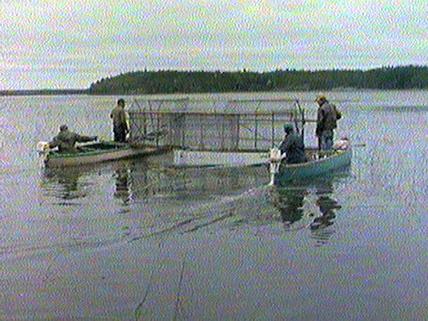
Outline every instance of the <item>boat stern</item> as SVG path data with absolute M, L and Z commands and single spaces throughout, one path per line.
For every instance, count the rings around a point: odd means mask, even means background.
M 36 150 L 39 155 L 39 160 L 40 166 L 46 166 L 46 165 L 48 162 L 50 151 L 49 143 L 44 141 L 39 141 L 36 146 Z
M 277 184 L 278 178 L 280 165 L 283 158 L 283 156 L 278 148 L 273 148 L 270 150 L 269 165 L 270 177 L 270 181 L 269 185 L 272 186 Z

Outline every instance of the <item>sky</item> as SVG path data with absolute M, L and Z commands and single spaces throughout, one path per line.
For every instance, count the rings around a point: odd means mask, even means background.
M 338 68 L 343 69 L 366 69 L 389 65 L 428 65 L 428 0 L 399 1 L 395 0 L 288 0 L 229 0 L 183 0 L 179 1 L 151 0 L 0 0 L 0 89 L 86 88 L 96 80 L 126 72 L 146 69 L 209 70 L 238 70 L 265 71 L 290 68 L 310 70 Z

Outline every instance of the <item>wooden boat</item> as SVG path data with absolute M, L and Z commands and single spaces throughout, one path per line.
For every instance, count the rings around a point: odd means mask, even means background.
M 46 167 L 57 167 L 76 166 L 94 163 L 110 161 L 134 157 L 136 156 L 149 155 L 160 151 L 159 149 L 154 147 L 134 147 L 126 143 L 104 142 L 88 144 L 78 147 L 78 152 L 74 153 L 60 153 L 55 150 L 49 150 L 42 153 L 44 157 L 43 161 Z
M 309 161 L 304 163 L 296 164 L 286 164 L 280 160 L 279 161 L 271 158 L 271 185 L 283 185 L 293 181 L 305 179 L 312 177 L 318 176 L 332 172 L 336 170 L 350 165 L 352 158 L 352 149 L 349 145 L 346 149 L 336 150 L 323 155 L 315 148 L 310 148 L 306 149 L 306 154 Z

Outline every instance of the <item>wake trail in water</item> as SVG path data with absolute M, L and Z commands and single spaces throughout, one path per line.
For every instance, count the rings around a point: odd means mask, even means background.
M 187 216 L 187 218 L 174 223 L 171 225 L 161 229 L 145 234 L 135 236 L 128 241 L 133 242 L 142 239 L 165 235 L 171 232 L 187 233 L 196 231 L 202 228 L 208 227 L 234 216 L 238 206 L 241 211 L 244 208 L 253 209 L 256 202 L 268 196 L 272 186 L 265 185 L 256 188 L 252 188 L 236 195 L 219 197 L 213 199 L 201 205 L 195 206 L 192 208 L 185 208 L 178 213 L 178 216 Z M 191 217 L 188 216 L 190 212 Z

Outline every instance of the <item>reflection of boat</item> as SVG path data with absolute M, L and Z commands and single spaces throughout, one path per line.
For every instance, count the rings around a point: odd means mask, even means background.
M 128 144 L 109 142 L 98 142 L 100 143 L 88 144 L 79 147 L 78 153 L 60 153 L 57 151 L 48 151 L 44 153 L 44 162 L 47 167 L 57 167 L 74 166 L 95 163 L 115 160 L 144 155 L 152 154 L 158 151 L 158 149 L 153 147 L 134 148 Z
M 306 151 L 308 162 L 297 164 L 285 164 L 285 162 L 281 162 L 281 159 L 277 157 L 271 157 L 271 172 L 272 178 L 271 182 L 275 185 L 281 185 L 288 182 L 322 175 L 350 165 L 352 157 L 352 150 L 349 146 L 347 149 L 335 151 L 326 155 L 320 157 L 318 149 L 312 148 L 308 148 Z
M 132 194 L 131 185 L 130 169 L 132 165 L 131 160 L 126 160 L 97 166 L 93 165 L 72 166 L 62 168 L 56 167 L 48 167 L 43 169 L 43 174 L 41 184 L 42 189 L 49 195 L 57 199 L 66 200 L 71 200 L 84 198 L 89 193 L 94 193 L 91 187 L 94 181 L 100 182 L 99 179 L 101 173 L 108 173 L 108 176 L 114 178 L 114 197 L 121 200 L 126 204 L 130 199 Z
M 80 177 L 86 174 L 86 169 L 77 167 L 71 167 L 66 169 L 48 168 L 44 169 L 42 178 L 41 187 L 47 194 L 63 201 L 69 201 L 86 197 L 85 187 L 86 183 L 81 181 L 80 182 Z

